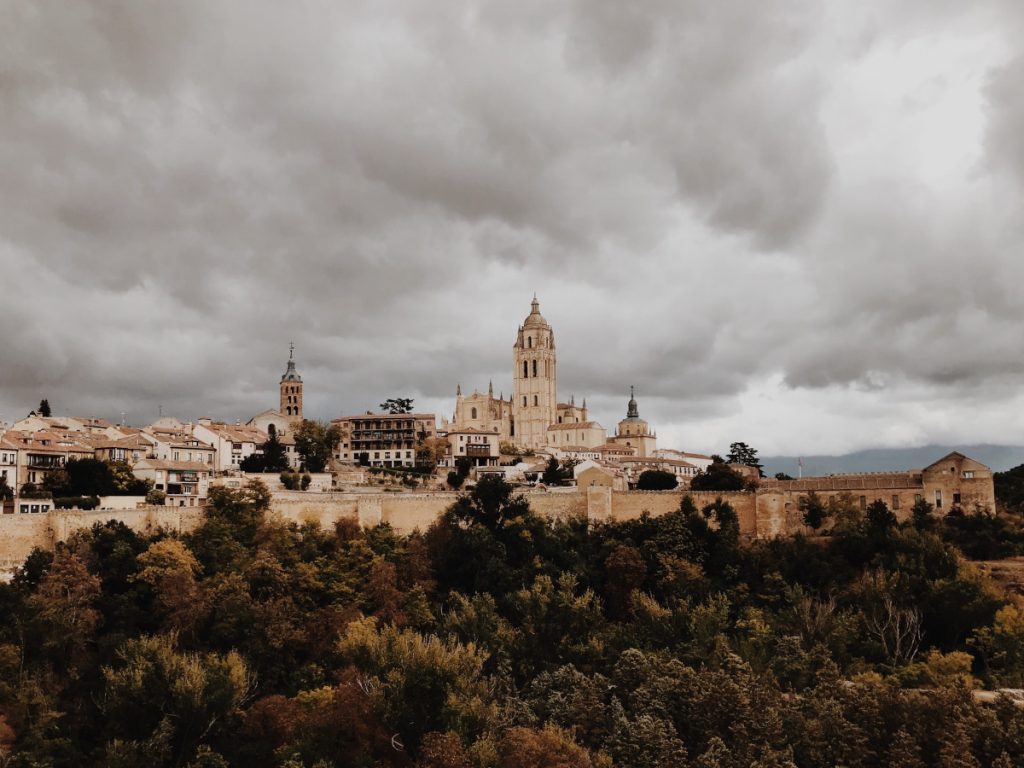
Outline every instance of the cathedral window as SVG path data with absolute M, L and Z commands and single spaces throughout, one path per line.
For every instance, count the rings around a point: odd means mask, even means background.
M 532 364 L 533 372 L 533 377 L 537 377 L 537 370 L 538 372 L 537 364 L 537 360 L 535 359 Z
M 537 395 L 534 395 L 534 406 L 536 406 L 539 404 Z
M 527 378 L 529 374 L 528 365 L 528 361 L 524 361 L 523 364 L 523 378 Z
M 533 340 L 531 335 L 527 340 L 528 344 L 526 345 L 530 348 L 534 347 L 533 346 Z
M 477 418 L 477 410 L 475 407 L 471 409 L 471 419 L 476 420 Z
M 523 396 L 523 406 L 526 407 L 527 405 L 527 397 L 525 396 Z

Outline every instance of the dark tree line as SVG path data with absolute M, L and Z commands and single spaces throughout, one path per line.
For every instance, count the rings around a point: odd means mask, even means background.
M 957 530 L 924 508 L 904 524 L 882 504 L 863 512 L 850 498 L 827 506 L 830 536 L 741 542 L 736 511 L 722 499 L 699 509 L 688 496 L 672 514 L 610 523 L 542 519 L 501 478 L 484 477 L 427 530 L 402 537 L 386 525 L 363 529 L 348 519 L 328 531 L 271 517 L 266 488 L 213 489 L 202 525 L 187 535 L 139 534 L 114 521 L 77 533 L 53 552 L 35 551 L 0 592 L 0 754 L 8 766 L 418 766 L 422 768 L 637 767 L 1011 766 L 1024 764 L 1024 711 L 1006 699 L 978 703 L 973 687 L 1024 687 L 1024 606 L 995 587 L 956 548 Z

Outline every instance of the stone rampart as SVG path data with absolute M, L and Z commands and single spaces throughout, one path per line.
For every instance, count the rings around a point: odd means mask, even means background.
M 646 512 L 656 517 L 678 509 L 683 497 L 689 493 L 698 509 L 721 498 L 731 504 L 738 514 L 741 535 L 747 538 L 768 538 L 810 532 L 803 524 L 798 502 L 808 490 L 806 480 L 791 484 L 767 482 L 757 492 L 695 492 L 680 490 L 655 492 L 619 491 L 597 486 L 554 490 L 529 490 L 524 493 L 533 511 L 552 520 L 583 516 L 595 521 L 632 521 Z M 363 493 L 276 492 L 272 498 L 272 513 L 299 524 L 312 523 L 331 529 L 340 519 L 353 519 L 367 527 L 386 522 L 402 535 L 428 528 L 459 496 L 452 492 L 397 493 L 384 491 Z M 77 530 L 114 519 L 144 534 L 161 528 L 184 533 L 200 524 L 203 512 L 200 508 L 142 507 L 135 509 L 82 511 L 58 510 L 47 513 L 0 515 L 0 573 L 9 573 L 22 563 L 33 547 L 51 548 Z M 906 516 L 920 488 L 906 488 L 899 474 L 878 475 L 879 486 L 876 490 L 871 476 L 858 488 L 843 488 L 842 493 L 852 493 L 862 506 L 878 497 L 891 504 L 901 518 Z M 978 480 L 979 490 L 971 488 L 971 493 L 991 496 L 991 478 Z M 829 478 L 829 491 L 848 482 L 833 484 Z M 943 496 L 954 498 L 952 489 Z

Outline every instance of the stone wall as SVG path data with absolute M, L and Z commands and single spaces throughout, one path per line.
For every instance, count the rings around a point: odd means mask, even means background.
M 595 521 L 620 521 L 636 519 L 646 512 L 656 517 L 678 509 L 682 499 L 688 492 L 699 509 L 721 497 L 730 503 L 738 513 L 741 535 L 748 538 L 768 538 L 808 531 L 799 512 L 799 500 L 810 488 L 767 482 L 756 492 L 733 492 L 727 493 L 674 491 L 652 492 L 624 492 L 601 486 L 524 493 L 533 511 L 552 519 L 586 517 Z M 299 524 L 315 523 L 329 529 L 342 519 L 355 519 L 364 527 L 386 522 L 402 534 L 425 529 L 459 497 L 456 493 L 336 493 L 280 492 L 273 494 L 272 513 Z M 193 529 L 203 520 L 201 508 L 143 507 L 137 509 L 81 511 L 58 510 L 43 514 L 0 514 L 0 574 L 12 572 L 35 547 L 50 548 L 79 529 L 115 519 L 144 534 L 162 528 L 183 533 Z M 906 488 L 891 480 L 874 488 L 821 489 L 864 496 L 868 502 L 880 497 L 888 503 L 898 494 L 902 502 L 898 515 L 903 519 L 909 512 L 913 495 L 922 489 Z M 946 497 L 969 488 L 970 498 L 992 498 L 991 475 L 967 483 L 949 484 Z

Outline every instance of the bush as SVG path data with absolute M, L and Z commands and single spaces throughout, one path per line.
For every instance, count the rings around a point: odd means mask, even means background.
M 145 500 L 148 505 L 160 506 L 164 506 L 166 502 L 166 496 L 165 492 L 154 488 L 149 490 L 146 495 Z
M 60 497 L 54 499 L 54 507 L 61 509 L 72 509 L 91 510 L 99 507 L 99 498 L 95 496 L 72 496 L 68 497 Z
M 652 491 L 669 490 L 675 489 L 678 484 L 677 479 L 673 473 L 661 470 L 646 470 L 639 476 L 637 484 L 637 490 L 648 490 Z

